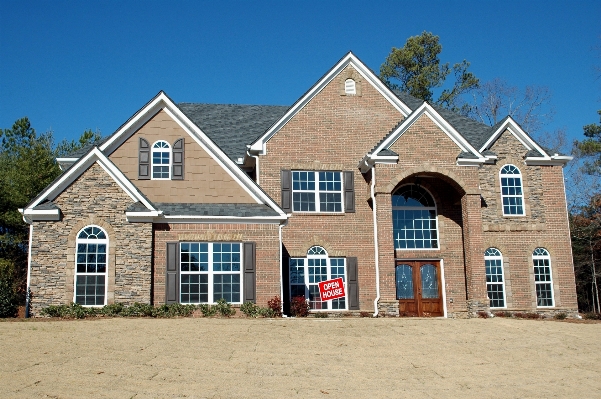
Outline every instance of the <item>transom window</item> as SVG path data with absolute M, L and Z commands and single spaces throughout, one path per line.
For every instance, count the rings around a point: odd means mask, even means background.
M 241 303 L 241 243 L 182 242 L 180 246 L 180 303 L 196 304 L 201 303 L 215 303 L 222 298 L 231 303 Z
M 393 233 L 395 249 L 438 249 L 437 215 L 434 201 L 429 193 L 423 188 L 415 184 L 411 184 L 400 187 L 392 196 L 393 228 Z
M 152 179 L 170 179 L 171 153 L 171 147 L 167 142 L 163 141 L 158 141 L 153 144 L 152 151 Z
M 107 275 L 107 255 L 108 241 L 106 232 L 97 226 L 87 226 L 79 232 L 76 241 L 76 262 L 74 302 L 84 306 L 101 306 L 106 305 Z
M 356 84 L 354 80 L 349 78 L 345 80 L 345 93 L 353 95 L 356 94 Z
M 293 212 L 343 212 L 342 197 L 342 193 L 343 189 L 341 172 L 323 171 L 292 171 Z
M 486 281 L 487 283 L 487 294 L 490 301 L 490 308 L 505 308 L 505 289 L 503 273 L 503 260 L 501 252 L 495 248 L 488 248 L 485 252 Z
M 505 166 L 500 170 L 501 193 L 503 209 L 503 215 L 524 215 L 523 199 L 522 178 L 521 171 L 515 166 L 510 164 Z
M 545 248 L 536 248 L 533 252 L 533 261 L 536 293 L 537 299 L 537 307 L 554 307 L 553 290 L 550 254 Z
M 346 298 L 341 298 L 333 300 L 322 302 L 320 296 L 318 282 L 339 278 L 343 279 L 346 293 L 346 265 L 345 258 L 330 258 L 324 248 L 319 246 L 314 246 L 309 249 L 306 258 L 291 258 L 289 263 L 290 271 L 290 298 L 301 296 L 308 298 L 311 310 L 347 310 Z

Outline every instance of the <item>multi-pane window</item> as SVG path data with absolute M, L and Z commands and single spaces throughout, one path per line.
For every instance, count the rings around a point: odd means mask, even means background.
M 180 244 L 180 303 L 214 303 L 222 298 L 231 303 L 241 303 L 241 243 L 216 243 L 194 242 L 185 242 Z
M 309 248 L 306 258 L 291 258 L 289 263 L 290 277 L 290 297 L 303 296 L 309 300 L 311 310 L 346 310 L 346 298 L 342 298 L 321 302 L 320 296 L 318 282 L 339 278 L 343 278 L 346 293 L 345 258 L 329 258 L 324 248 L 317 246 Z
M 429 193 L 420 186 L 411 184 L 401 187 L 392 195 L 393 225 L 393 233 L 395 249 L 433 249 L 438 248 L 438 238 L 436 208 L 433 200 Z
M 503 269 L 503 260 L 501 252 L 495 248 L 488 248 L 485 252 L 485 265 L 486 271 L 487 293 L 490 303 L 490 308 L 505 308 L 505 291 Z
M 503 167 L 500 172 L 501 192 L 503 211 L 503 215 L 524 215 L 522 177 L 520 170 L 515 165 L 508 164 Z
M 533 252 L 533 260 L 535 283 L 535 287 L 538 307 L 554 307 L 553 294 L 553 288 L 551 270 L 550 254 L 545 248 L 536 248 Z
M 293 211 L 298 212 L 343 212 L 342 197 L 343 186 L 341 172 L 323 171 L 292 171 L 292 189 Z
M 74 302 L 84 306 L 102 306 L 106 304 L 107 272 L 107 255 L 108 241 L 106 232 L 97 226 L 88 226 L 79 232 L 76 241 L 76 265 Z
M 152 179 L 170 179 L 171 151 L 171 147 L 167 142 L 163 141 L 158 141 L 153 144 L 152 151 Z

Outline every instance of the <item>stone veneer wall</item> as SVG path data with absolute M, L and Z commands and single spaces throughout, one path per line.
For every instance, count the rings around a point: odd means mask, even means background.
M 98 164 L 94 164 L 53 201 L 60 207 L 62 214 L 61 221 L 35 222 L 33 227 L 32 262 L 31 266 L 32 314 L 38 317 L 40 309 L 49 305 L 67 304 L 73 301 L 75 262 L 75 244 L 76 236 L 83 227 L 94 224 L 101 227 L 107 231 L 109 240 L 108 259 L 108 287 L 107 304 L 117 302 L 127 304 L 135 302 L 151 303 L 152 224 L 142 223 L 128 223 L 125 216 L 125 210 L 133 201 Z

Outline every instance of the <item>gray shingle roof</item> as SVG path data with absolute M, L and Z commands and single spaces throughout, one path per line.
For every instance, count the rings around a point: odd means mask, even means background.
M 154 204 L 166 215 L 175 216 L 226 216 L 241 217 L 264 216 L 279 216 L 279 214 L 269 206 L 262 204 L 206 204 L 184 203 L 158 203 Z
M 234 161 L 246 155 L 246 145 L 252 142 L 263 133 L 285 114 L 290 106 L 246 105 L 216 104 L 180 103 L 177 107 L 204 132 Z

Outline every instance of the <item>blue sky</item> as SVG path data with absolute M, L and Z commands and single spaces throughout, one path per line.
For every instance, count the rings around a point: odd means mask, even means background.
M 376 73 L 392 48 L 403 46 L 407 38 L 427 30 L 439 36 L 443 46 L 442 61 L 454 63 L 465 59 L 471 62 L 471 71 L 483 81 L 499 78 L 522 88 L 530 84 L 550 87 L 556 113 L 546 130 L 565 128 L 570 138 L 582 138 L 582 125 L 600 121 L 596 112 L 601 106 L 601 78 L 592 69 L 601 65 L 601 38 L 601 1 L 395 1 L 214 1 L 0 1 L 0 128 L 10 128 L 17 118 L 28 116 L 38 132 L 53 130 L 56 140 L 77 138 L 86 129 L 100 130 L 104 136 L 110 134 L 162 89 L 176 102 L 229 103 L 291 105 L 350 49 Z

